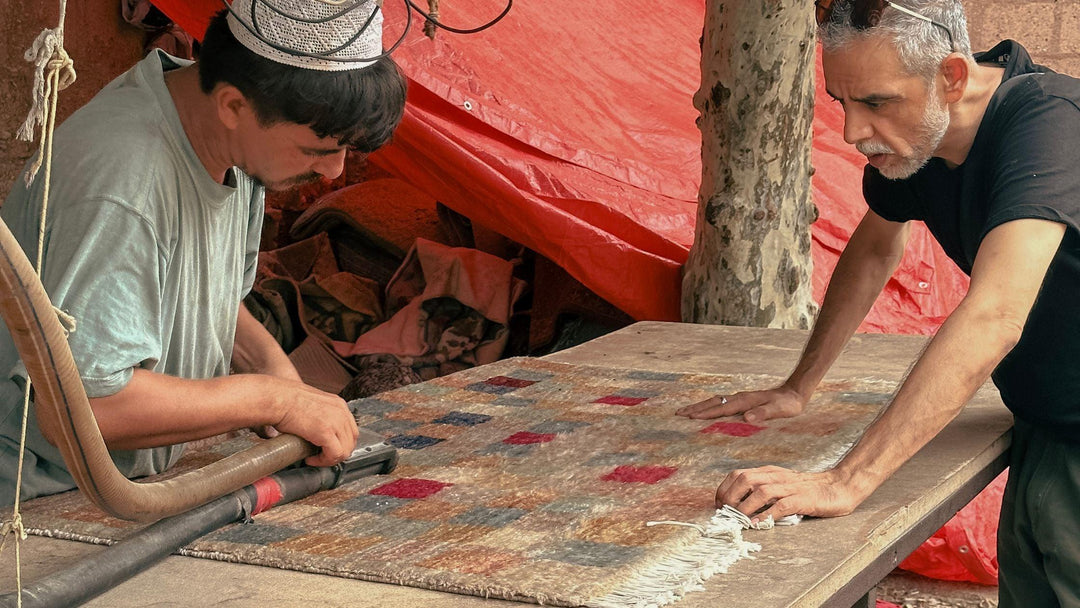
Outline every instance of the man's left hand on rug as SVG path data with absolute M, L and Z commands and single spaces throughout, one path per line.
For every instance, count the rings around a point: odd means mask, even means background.
M 695 419 L 706 419 L 742 414 L 745 420 L 752 423 L 777 418 L 793 417 L 802 413 L 809 397 L 784 384 L 772 389 L 739 392 L 728 396 L 717 395 L 706 400 L 678 409 L 675 414 Z
M 761 468 L 735 470 L 728 474 L 717 489 L 715 503 L 718 508 L 726 504 L 751 517 L 754 523 L 771 516 L 775 520 L 791 515 L 804 515 L 824 517 L 847 515 L 866 497 L 844 481 L 836 470 L 814 473 L 799 472 L 775 466 L 766 466 Z

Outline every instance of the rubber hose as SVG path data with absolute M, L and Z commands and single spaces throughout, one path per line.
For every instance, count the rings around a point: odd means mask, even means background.
M 262 442 L 244 451 L 168 480 L 149 483 L 137 483 L 126 478 L 116 468 L 102 438 L 61 325 L 50 300 L 25 254 L 6 224 L 0 219 L 0 314 L 8 328 L 35 389 L 34 404 L 42 433 L 54 439 L 74 480 L 90 501 L 110 515 L 127 520 L 150 522 L 183 512 L 241 488 L 315 453 L 316 447 L 296 436 L 284 434 Z
M 81 605 L 135 576 L 196 539 L 225 525 L 240 520 L 251 503 L 246 490 L 242 489 L 176 516 L 161 520 L 108 548 L 87 557 L 76 564 L 24 587 L 21 599 L 22 608 L 67 608 Z M 17 591 L 0 595 L 0 608 L 15 608 L 20 603 Z
M 254 484 L 186 512 L 157 522 L 137 532 L 102 551 L 86 557 L 63 570 L 37 580 L 23 589 L 21 599 L 23 608 L 68 608 L 81 605 L 139 574 L 191 542 L 228 524 L 247 519 L 257 514 L 256 509 L 266 510 L 274 506 L 288 503 L 336 486 L 338 479 L 334 469 L 305 466 L 280 472 L 265 479 L 262 491 Z M 0 608 L 15 608 L 19 600 L 16 592 L 0 595 Z M 356 476 L 386 472 L 379 468 L 354 471 Z

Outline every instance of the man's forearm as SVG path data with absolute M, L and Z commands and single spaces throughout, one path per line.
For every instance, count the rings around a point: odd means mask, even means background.
M 675 414 L 700 419 L 741 414 L 751 423 L 774 418 L 798 415 L 809 401 L 819 383 L 862 321 L 901 260 L 909 232 L 908 225 L 887 221 L 869 210 L 852 235 L 839 260 L 830 282 L 820 313 L 796 366 L 782 385 L 764 390 L 744 391 L 729 395 L 717 395 L 679 409 Z
M 304 384 L 295 368 L 277 343 L 241 304 L 238 316 L 234 362 L 247 373 L 208 379 L 187 379 L 136 369 L 130 382 L 114 395 L 89 400 L 103 437 L 109 449 L 139 449 L 179 443 L 212 436 L 242 428 L 257 428 L 266 436 L 280 432 L 297 435 L 318 447 L 320 451 L 304 460 L 310 466 L 330 466 L 346 458 L 353 450 L 357 434 L 356 420 L 342 398 Z M 52 442 L 57 437 L 45 437 Z
M 838 475 L 858 496 L 859 501 L 865 498 L 926 444 L 960 412 L 964 405 L 989 377 L 993 370 L 1020 338 L 1019 326 L 1001 323 L 1001 319 L 990 310 L 960 305 L 941 328 L 911 371 L 886 411 L 868 429 L 860 441 L 836 468 Z
M 103 398 L 92 398 L 90 402 L 103 437 L 109 449 L 132 449 L 174 444 L 215 435 L 237 429 L 276 423 L 280 417 L 265 379 L 257 376 L 231 376 L 200 380 L 184 379 L 136 369 L 131 380 L 119 393 Z
M 232 361 L 233 369 L 240 373 L 261 373 L 289 379 L 300 380 L 298 372 L 278 343 L 262 324 L 255 319 L 242 303 L 238 310 L 236 333 Z
M 1002 323 L 1000 314 L 965 300 L 948 319 L 926 350 L 884 413 L 867 430 L 857 445 L 832 469 L 822 472 L 797 472 L 774 466 L 732 471 L 717 488 L 716 505 L 730 504 L 748 515 L 780 517 L 794 513 L 818 516 L 837 516 L 849 514 L 905 462 L 920 449 L 954 417 L 1014 344 L 1024 323 Z
M 787 381 L 786 385 L 808 399 L 873 305 L 884 286 L 899 264 L 908 236 L 908 228 L 868 215 L 854 233 L 840 257 L 831 279 L 817 320 L 798 363 Z
M 861 441 L 836 468 L 844 483 L 865 497 L 924 445 L 953 418 L 1019 340 L 1050 263 L 1059 247 L 1065 231 L 1064 225 L 1049 221 L 1028 219 L 1009 222 L 994 229 L 984 238 L 973 266 L 968 294 L 935 336 L 899 390 L 885 413 L 869 428 Z
M 119 392 L 108 397 L 91 399 L 90 403 L 107 446 L 111 449 L 136 449 L 179 443 L 242 428 L 272 426 L 280 432 L 297 435 L 320 448 L 320 452 L 304 460 L 310 466 L 329 466 L 341 461 L 353 451 L 357 434 L 355 419 L 343 400 L 338 396 L 318 390 L 299 381 L 266 375 L 237 375 L 201 380 L 183 379 L 138 369 L 128 384 Z M 52 442 L 58 438 L 46 437 Z
M 731 504 L 747 515 L 780 517 L 794 513 L 819 516 L 837 516 L 849 513 L 958 414 L 966 402 L 1020 338 L 1043 281 L 1065 233 L 1065 225 L 1047 220 L 1024 219 L 1003 223 L 989 232 L 982 242 L 972 268 L 969 292 L 932 340 L 882 416 L 869 427 L 861 440 L 835 468 L 822 472 L 797 472 L 774 466 L 734 471 L 721 482 L 716 495 L 717 504 Z

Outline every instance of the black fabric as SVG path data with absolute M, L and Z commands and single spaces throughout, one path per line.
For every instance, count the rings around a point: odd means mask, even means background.
M 988 106 L 967 159 L 961 166 L 951 169 L 939 158 L 934 158 L 916 174 L 905 180 L 887 180 L 871 165 L 865 169 L 863 187 L 868 205 L 878 214 L 891 221 L 923 220 L 950 257 L 969 275 L 981 241 L 990 230 L 1009 221 L 1034 217 L 1062 223 L 1068 227 L 1062 244 L 1050 266 L 1038 298 L 1026 324 L 1020 342 L 999 365 L 992 376 L 1006 405 L 1018 416 L 1069 441 L 1080 442 L 1080 214 L 1080 80 L 1037 66 L 1019 44 L 1008 40 L 975 57 L 981 63 L 995 63 L 1005 68 L 1003 80 Z
M 1009 475 L 1003 498 L 998 528 L 997 556 L 999 561 L 999 608 L 1080 608 L 1080 508 L 1080 445 L 1057 440 L 1049 434 L 1018 420 L 1013 431 Z

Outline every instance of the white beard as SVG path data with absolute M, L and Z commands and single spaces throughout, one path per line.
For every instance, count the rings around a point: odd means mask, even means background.
M 936 94 L 928 101 L 921 124 L 915 132 L 914 140 L 911 144 L 912 150 L 909 155 L 899 156 L 888 145 L 872 142 L 861 142 L 856 145 L 859 152 L 867 156 L 878 154 L 890 154 L 897 162 L 878 169 L 886 179 L 899 180 L 908 178 L 921 169 L 933 156 L 948 130 L 950 119 L 948 108 L 942 106 Z

